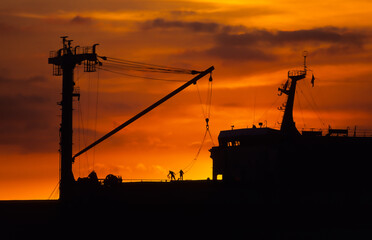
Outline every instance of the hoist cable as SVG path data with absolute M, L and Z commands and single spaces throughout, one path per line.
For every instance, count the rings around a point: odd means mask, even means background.
M 208 84 L 207 97 L 205 109 L 204 111 L 203 103 L 199 89 L 198 84 L 196 84 L 197 91 L 199 100 L 201 104 L 203 115 L 205 119 L 206 123 L 206 127 L 204 135 L 199 148 L 193 160 L 184 168 L 184 173 L 186 173 L 191 170 L 191 169 L 195 163 L 199 156 L 202 149 L 204 145 L 207 134 L 207 132 L 211 140 L 213 146 L 215 146 L 209 127 L 210 113 L 211 106 L 212 90 L 212 83 L 213 81 L 212 76 L 211 74 L 209 80 Z
M 208 82 L 208 86 L 207 103 L 207 115 L 206 122 L 207 130 L 208 132 L 213 146 L 215 146 L 209 127 L 209 122 L 211 109 L 212 101 L 212 92 L 213 82 L 212 73 L 210 73 L 210 77 Z
M 207 130 L 208 132 L 213 146 L 215 146 L 211 133 L 209 129 L 209 127 Z
M 207 101 L 206 105 L 207 103 L 207 117 L 210 118 L 210 114 L 212 101 L 212 87 L 213 81 L 212 76 L 211 74 L 208 82 L 208 88 Z
M 204 109 L 203 103 L 200 92 L 198 85 L 199 84 L 196 84 L 197 92 L 200 103 L 200 104 L 204 118 L 208 118 L 207 117 L 206 113 Z
M 205 108 L 204 106 L 200 91 L 198 85 L 197 83 L 196 85 L 198 97 L 202 108 L 203 115 L 205 119 L 210 118 L 211 105 L 212 93 L 212 81 L 213 83 L 211 76 L 210 79 L 208 83 L 207 96 L 206 102 L 205 104 Z

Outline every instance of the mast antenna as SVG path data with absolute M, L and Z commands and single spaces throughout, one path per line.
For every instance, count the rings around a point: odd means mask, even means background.
M 307 51 L 303 51 L 304 63 L 304 70 L 292 70 L 288 71 L 288 79 L 284 85 L 280 88 L 278 89 L 281 95 L 283 93 L 287 95 L 287 101 L 285 105 L 283 118 L 281 126 L 281 132 L 286 135 L 300 135 L 300 134 L 295 125 L 295 123 L 293 119 L 293 111 L 294 101 L 296 89 L 297 81 L 301 80 L 305 78 L 307 74 L 307 68 L 306 63 Z
M 304 62 L 304 70 L 306 73 L 307 69 L 306 60 L 308 52 L 309 51 L 305 51 L 303 52 Z

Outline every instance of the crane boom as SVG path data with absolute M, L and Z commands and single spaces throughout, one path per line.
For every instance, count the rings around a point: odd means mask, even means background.
M 122 124 L 111 131 L 85 148 L 83 149 L 73 156 L 73 162 L 76 157 L 77 157 L 89 150 L 113 135 L 124 128 L 138 119 L 163 103 L 183 90 L 192 84 L 196 84 L 197 81 L 214 70 L 214 69 L 213 65 L 211 67 L 204 71 L 200 73 L 195 77 L 178 88 L 161 99 L 136 115 Z

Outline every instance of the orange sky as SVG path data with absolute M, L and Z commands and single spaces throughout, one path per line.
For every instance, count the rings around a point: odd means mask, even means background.
M 101 55 L 170 66 L 203 70 L 214 64 L 214 84 L 210 128 L 215 144 L 220 130 L 229 129 L 231 125 L 241 128 L 267 121 L 268 127 L 278 127 L 282 114 L 277 109 L 286 98 L 277 96 L 277 88 L 285 81 L 288 69 L 301 67 L 303 50 L 308 50 L 308 64 L 316 76 L 315 88 L 311 88 L 310 78 L 300 82 L 296 97 L 295 120 L 298 128 L 322 127 L 346 128 L 372 129 L 372 70 L 371 66 L 372 2 L 368 1 L 251 1 L 202 1 L 196 0 L 174 1 L 123 0 L 93 1 L 73 1 L 17 0 L 0 2 L 0 42 L 2 57 L 0 61 L 0 113 L 0 199 L 47 199 L 59 179 L 58 134 L 60 114 L 57 102 L 61 100 L 61 77 L 52 77 L 52 66 L 47 64 L 49 51 L 61 48 L 60 36 L 67 35 L 77 44 L 82 46 L 100 43 L 97 52 Z M 169 169 L 177 172 L 192 161 L 200 145 L 206 127 L 195 85 L 186 90 L 78 159 L 74 166 L 75 177 L 86 176 L 93 168 L 101 179 L 109 173 L 118 174 L 125 178 L 165 178 Z M 174 89 L 181 84 L 130 78 L 101 71 L 88 74 L 80 66 L 75 73 L 77 83 L 81 90 L 82 121 L 75 110 L 74 151 L 106 133 Z M 208 140 L 193 168 L 185 176 L 186 180 L 211 177 L 212 163 L 208 150 L 213 144 Z M 205 102 L 208 78 L 199 81 L 198 87 Z M 170 76 L 187 81 L 193 76 Z M 98 104 L 96 109 L 97 81 L 99 87 Z M 74 107 L 79 109 L 76 101 Z

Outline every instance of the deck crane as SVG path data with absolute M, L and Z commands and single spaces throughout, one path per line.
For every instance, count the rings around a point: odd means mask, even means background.
M 71 45 L 72 40 L 68 40 L 66 35 L 62 37 L 63 47 L 57 51 L 52 51 L 48 59 L 48 63 L 53 65 L 53 75 L 62 76 L 62 100 L 60 104 L 62 107 L 62 118 L 60 130 L 60 152 L 61 156 L 60 169 L 60 200 L 71 200 L 74 196 L 74 185 L 75 181 L 72 170 L 72 166 L 74 159 L 105 140 L 157 107 L 177 94 L 192 84 L 196 84 L 199 79 L 209 74 L 214 70 L 213 66 L 203 71 L 187 71 L 189 73 L 198 75 L 161 99 L 145 109 L 133 117 L 114 129 L 91 144 L 74 155 L 72 154 L 73 110 L 72 105 L 73 97 L 80 97 L 80 94 L 75 92 L 73 74 L 76 64 L 80 65 L 84 62 L 84 72 L 92 72 L 96 71 L 96 65 L 102 64 L 98 59 L 99 57 L 96 53 L 96 43 L 91 47 L 81 47 L 77 46 L 73 47 Z M 159 70 L 167 72 L 167 69 L 162 68 Z M 101 59 L 106 60 L 106 57 L 100 57 Z M 155 70 L 151 66 L 150 71 Z M 171 69 L 173 72 L 175 68 Z

